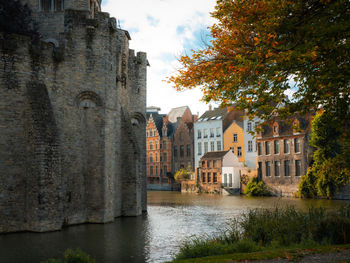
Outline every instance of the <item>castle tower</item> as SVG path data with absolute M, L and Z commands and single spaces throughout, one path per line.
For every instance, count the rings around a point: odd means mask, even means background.
M 86 16 L 90 18 L 94 18 L 96 13 L 101 11 L 101 4 L 102 0 L 20 0 L 24 4 L 28 4 L 32 11 L 32 15 L 34 20 L 37 24 L 40 32 L 44 39 L 55 44 L 55 45 L 59 45 L 59 34 L 64 32 L 64 24 L 65 10 L 73 10 L 86 11 Z

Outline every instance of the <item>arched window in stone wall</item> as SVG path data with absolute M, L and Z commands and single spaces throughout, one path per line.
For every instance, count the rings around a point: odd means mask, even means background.
M 41 12 L 42 11 L 50 12 L 57 11 L 63 11 L 65 6 L 64 5 L 64 0 L 39 0 L 39 4 Z

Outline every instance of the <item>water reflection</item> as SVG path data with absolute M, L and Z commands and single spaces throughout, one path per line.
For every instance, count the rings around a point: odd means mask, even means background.
M 185 239 L 193 235 L 210 235 L 224 229 L 232 217 L 239 216 L 243 211 L 253 208 L 271 208 L 278 206 L 294 205 L 299 209 L 306 209 L 312 206 L 323 206 L 329 208 L 335 208 L 348 203 L 347 201 L 313 200 L 308 200 L 277 198 L 252 198 L 231 196 L 184 194 L 173 192 L 148 192 L 148 214 L 141 217 L 131 218 L 118 218 L 114 223 L 103 225 L 81 225 L 67 228 L 62 231 L 42 234 L 32 233 L 21 233 L 0 235 L 0 248 L 1 262 L 7 263 L 20 262 L 37 263 L 42 260 L 54 257 L 60 257 L 67 248 L 80 248 L 97 259 L 99 263 L 130 262 L 163 262 L 171 259 L 173 254 L 177 252 L 179 244 Z

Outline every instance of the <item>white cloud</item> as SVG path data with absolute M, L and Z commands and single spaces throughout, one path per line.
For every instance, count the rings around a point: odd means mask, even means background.
M 216 0 L 143 0 L 130 0 L 126 1 L 118 0 L 110 0 L 108 1 L 103 1 L 102 11 L 108 12 L 120 22 L 122 28 L 130 31 L 131 38 L 130 47 L 136 51 L 146 51 L 151 67 L 148 68 L 148 83 L 147 102 L 148 106 L 158 106 L 162 108 L 162 112 L 166 113 L 173 107 L 188 105 L 194 114 L 198 112 L 202 113 L 207 109 L 207 105 L 199 101 L 202 95 L 199 89 L 179 93 L 163 80 L 175 71 L 175 66 L 178 65 L 177 61 L 177 57 L 184 53 L 185 46 L 196 48 L 195 44 L 201 41 L 198 38 L 198 32 L 203 32 L 215 21 L 210 16 L 209 12 L 213 11 Z

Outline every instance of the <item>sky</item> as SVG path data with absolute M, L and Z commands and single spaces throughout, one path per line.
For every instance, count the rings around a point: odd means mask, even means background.
M 202 39 L 207 39 L 209 34 L 208 27 L 214 23 L 214 19 L 210 17 L 210 12 L 214 10 L 216 0 L 104 0 L 102 2 L 102 11 L 107 12 L 118 20 L 121 28 L 129 31 L 131 37 L 130 48 L 135 50 L 135 52 L 142 51 L 147 53 L 149 63 L 147 79 L 147 106 L 155 106 L 160 107 L 162 113 L 168 113 L 172 108 L 184 106 L 189 106 L 193 114 L 202 114 L 208 109 L 209 105 L 201 101 L 202 94 L 199 88 L 193 90 L 181 92 L 176 91 L 171 85 L 165 82 L 166 78 L 174 74 L 179 67 L 178 58 L 183 54 L 191 52 L 191 49 L 197 49 L 203 47 L 203 43 Z

